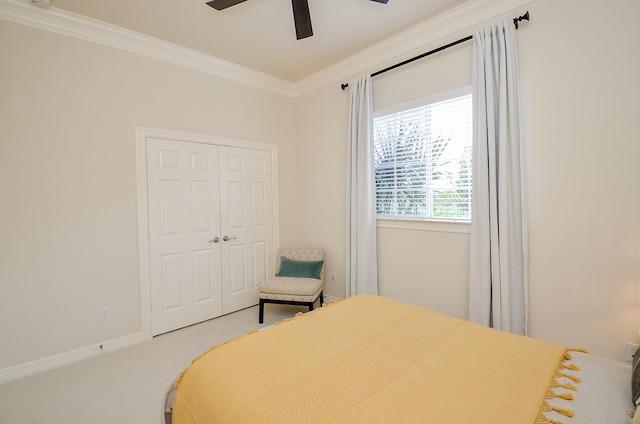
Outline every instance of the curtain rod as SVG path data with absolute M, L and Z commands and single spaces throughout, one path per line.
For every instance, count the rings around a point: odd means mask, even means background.
M 472 39 L 473 35 L 468 36 L 448 44 L 427 52 L 393 65 L 378 71 L 371 74 L 371 78 L 376 76 L 392 70 L 410 63 L 459 44 Z M 519 17 L 513 18 L 513 22 L 516 29 L 518 29 L 519 23 L 523 20 L 529 20 L 530 16 L 528 10 L 525 14 Z M 349 87 L 349 83 L 342 83 L 341 85 L 342 91 Z

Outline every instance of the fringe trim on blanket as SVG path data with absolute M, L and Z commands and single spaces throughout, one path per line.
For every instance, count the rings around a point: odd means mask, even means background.
M 571 380 L 576 383 L 581 383 L 581 378 L 575 375 L 567 373 L 561 370 L 580 371 L 580 368 L 574 364 L 567 364 L 565 361 L 573 360 L 569 351 L 574 351 L 587 353 L 587 350 L 577 349 L 565 349 L 559 360 L 558 365 L 552 377 L 544 398 L 541 402 L 540 411 L 536 419 L 534 424 L 565 424 L 564 422 L 548 418 L 545 413 L 554 411 L 567 417 L 571 417 L 575 414 L 573 410 L 554 406 L 549 403 L 547 399 L 559 398 L 567 400 L 574 400 L 574 393 L 558 393 L 553 389 L 559 387 L 573 391 L 577 391 L 577 387 L 573 384 L 569 382 L 560 382 L 558 378 L 566 378 Z

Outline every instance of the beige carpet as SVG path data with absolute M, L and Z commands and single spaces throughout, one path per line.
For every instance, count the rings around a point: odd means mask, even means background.
M 162 419 L 162 404 L 165 391 L 181 371 L 190 364 L 191 360 L 209 347 L 245 334 L 249 331 L 267 326 L 308 308 L 285 305 L 268 304 L 265 308 L 265 324 L 258 325 L 258 307 L 253 307 L 189 327 L 156 337 L 151 341 L 19 380 L 0 385 L 0 424 L 160 424 Z

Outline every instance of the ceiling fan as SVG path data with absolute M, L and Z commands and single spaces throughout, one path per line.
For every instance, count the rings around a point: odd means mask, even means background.
M 313 35 L 308 0 L 292 0 L 292 6 L 297 40 L 309 37 Z M 247 0 L 212 0 L 205 3 L 217 10 L 222 10 L 246 1 Z M 389 0 L 370 0 L 380 3 L 387 4 Z

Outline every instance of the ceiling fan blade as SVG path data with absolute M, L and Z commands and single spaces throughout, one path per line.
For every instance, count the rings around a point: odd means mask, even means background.
M 309 37 L 313 35 L 310 13 L 308 4 L 308 0 L 292 0 L 292 5 L 296 32 L 296 36 L 298 40 Z
M 212 0 L 205 3 L 217 10 L 222 10 L 224 9 L 246 1 L 247 0 Z
M 379 3 L 387 4 L 388 2 L 388 0 L 371 0 Z

